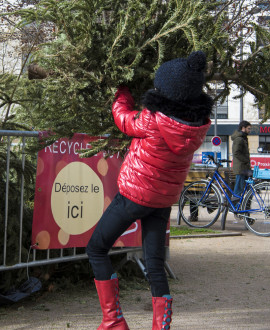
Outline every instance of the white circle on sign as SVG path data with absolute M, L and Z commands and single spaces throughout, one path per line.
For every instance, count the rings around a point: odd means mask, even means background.
M 81 234 L 92 228 L 99 220 L 102 215 L 104 207 L 104 191 L 102 182 L 98 176 L 87 164 L 80 162 L 72 162 L 64 167 L 58 174 L 53 184 L 51 196 L 51 209 L 55 221 L 62 230 L 67 233 L 73 235 Z
M 251 167 L 253 167 L 257 165 L 256 160 L 252 159 L 251 160 Z

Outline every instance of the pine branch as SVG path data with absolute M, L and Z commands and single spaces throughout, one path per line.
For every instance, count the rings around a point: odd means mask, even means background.
M 54 131 L 54 136 L 50 138 L 50 142 L 63 136 L 71 136 L 76 132 L 83 132 L 93 136 L 110 134 L 110 138 L 105 141 L 97 141 L 89 155 L 98 151 L 101 147 L 108 151 L 119 150 L 118 146 L 111 144 L 114 138 L 118 138 L 123 149 L 129 142 L 128 138 L 119 134 L 110 111 L 117 85 L 124 84 L 129 86 L 139 109 L 139 101 L 142 94 L 153 85 L 153 79 L 156 69 L 164 62 L 177 57 L 186 57 L 191 50 L 200 49 L 205 51 L 211 64 L 206 76 L 207 81 L 219 80 L 224 82 L 227 93 L 232 83 L 243 87 L 257 97 L 260 102 L 267 101 L 266 95 L 270 93 L 266 76 L 269 69 L 268 51 L 269 37 L 254 24 L 254 30 L 258 29 L 266 47 L 259 52 L 256 45 L 251 45 L 252 53 L 246 61 L 240 61 L 236 67 L 236 61 L 241 43 L 246 41 L 239 37 L 232 37 L 231 33 L 239 26 L 239 10 L 243 2 L 227 1 L 218 2 L 178 0 L 171 1 L 149 0 L 106 0 L 100 1 L 78 0 L 74 1 L 64 0 L 41 0 L 35 8 L 17 12 L 22 18 L 21 28 L 32 22 L 40 24 L 49 32 L 45 42 L 39 46 L 33 54 L 32 66 L 28 69 L 34 79 L 29 81 L 22 79 L 16 89 L 16 94 L 11 99 L 18 101 L 17 111 L 19 118 L 25 117 L 39 129 L 50 129 Z M 228 22 L 227 11 L 233 5 L 237 6 L 231 12 L 233 20 Z M 243 9 L 241 16 L 248 20 L 250 15 Z M 9 86 L 15 85 L 13 79 Z M 5 97 L 2 103 L 8 101 Z M 10 88 L 8 95 L 12 95 Z
M 129 16 L 130 15 L 128 11 L 125 16 L 124 24 L 123 25 L 121 30 L 119 34 L 114 41 L 109 54 L 107 61 L 108 62 L 112 56 L 113 50 L 115 46 L 121 38 L 123 35 L 126 28 Z

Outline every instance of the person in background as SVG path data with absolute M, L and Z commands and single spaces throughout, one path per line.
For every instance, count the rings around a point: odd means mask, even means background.
M 245 185 L 245 181 L 247 178 L 248 174 L 251 169 L 250 162 L 250 156 L 247 136 L 251 131 L 251 124 L 247 121 L 240 121 L 238 130 L 233 133 L 231 137 L 233 143 L 232 147 L 233 159 L 233 171 L 236 176 L 235 184 L 234 189 L 234 193 L 240 196 L 244 189 Z
M 213 105 L 212 98 L 203 92 L 204 76 L 203 72 L 206 66 L 206 56 L 201 50 L 190 54 L 188 58 L 179 58 L 166 62 L 160 66 L 155 74 L 154 88 L 147 91 L 143 98 L 142 103 L 145 108 L 141 111 L 134 110 L 134 100 L 128 88 L 124 86 L 118 88 L 112 108 L 115 123 L 121 131 L 133 138 L 129 151 L 121 167 L 118 179 L 119 192 L 106 210 L 98 223 L 86 248 L 95 278 L 95 282 L 103 314 L 103 320 L 98 329 L 110 329 L 125 330 L 129 328 L 123 316 L 119 302 L 119 289 L 117 276 L 112 266 L 108 253 L 114 243 L 129 227 L 137 219 L 141 219 L 142 235 L 142 246 L 147 274 L 151 289 L 153 310 L 152 330 L 170 329 L 172 310 L 172 299 L 164 266 L 166 232 L 172 204 L 177 203 L 190 167 L 194 153 L 201 145 L 211 124 L 210 117 Z

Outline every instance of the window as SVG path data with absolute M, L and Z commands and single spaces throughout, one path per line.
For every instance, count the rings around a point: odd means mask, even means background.
M 213 115 L 211 115 L 211 119 L 214 119 L 215 117 L 215 109 L 217 112 L 217 119 L 228 119 L 228 98 L 227 96 L 222 104 L 219 99 L 214 106 L 213 111 Z M 217 89 L 215 94 L 217 95 L 221 93 L 224 90 L 218 89 Z M 216 110 L 215 108 L 216 106 Z
M 270 10 L 270 1 L 260 1 L 262 2 L 258 2 L 257 5 L 261 10 Z
M 266 112 L 265 106 L 262 106 L 259 110 L 259 119 L 264 119 Z
M 262 148 L 263 151 L 261 152 L 266 153 L 270 153 L 270 136 L 259 136 L 259 148 Z

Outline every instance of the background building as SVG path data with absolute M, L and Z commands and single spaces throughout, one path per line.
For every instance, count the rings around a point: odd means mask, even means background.
M 232 145 L 231 136 L 234 131 L 238 129 L 238 125 L 240 121 L 245 120 L 249 121 L 252 125 L 252 133 L 248 136 L 250 152 L 252 154 L 257 154 L 259 146 L 262 149 L 264 154 L 270 153 L 270 120 L 263 122 L 264 112 L 265 109 L 259 109 L 256 105 L 256 101 L 253 95 L 249 93 L 239 98 L 241 91 L 237 86 L 232 86 L 230 94 L 223 103 L 217 102 L 214 109 L 215 113 L 212 117 L 212 124 L 209 130 L 205 141 L 194 157 L 194 162 L 202 162 L 204 152 L 216 152 L 218 157 L 228 159 L 232 159 Z M 270 1 L 258 1 L 255 13 L 258 20 L 260 22 L 269 29 L 270 15 L 269 17 L 270 7 Z M 222 143 L 218 146 L 214 146 L 211 139 L 215 136 L 220 136 Z M 246 42 L 240 50 L 243 54 L 250 52 Z M 222 86 L 218 85 L 212 87 L 218 95 L 222 90 Z M 248 36 L 253 42 L 260 43 L 255 34 L 253 34 Z M 242 30 L 237 32 L 242 34 L 246 33 L 244 25 Z M 247 4 L 252 1 L 246 0 Z

